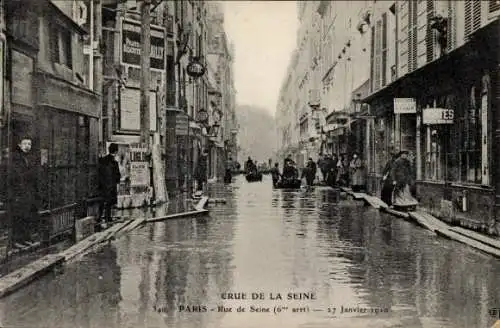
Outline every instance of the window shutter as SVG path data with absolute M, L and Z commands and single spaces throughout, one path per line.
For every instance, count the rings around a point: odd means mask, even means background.
M 381 72 L 382 76 L 381 83 L 382 81 L 382 86 L 386 86 L 387 66 L 387 13 L 383 13 L 382 16 L 382 32 L 381 30 L 382 38 L 382 43 Z
M 498 10 L 500 10 L 500 1 L 498 0 L 490 0 L 489 3 L 489 11 L 490 13 L 494 12 Z
M 376 40 L 375 47 L 375 86 L 377 90 L 381 87 L 381 59 L 382 33 L 382 21 L 378 20 L 376 24 L 375 36 Z
M 447 41 L 447 48 L 448 52 L 452 50 L 456 47 L 456 1 L 449 0 L 448 3 L 448 20 Z
M 473 19 L 472 17 L 473 31 L 474 31 L 478 30 L 481 26 L 481 5 L 482 1 L 474 1 L 473 4 Z
M 412 18 L 413 8 L 411 1 L 408 1 L 408 24 L 407 28 L 408 34 L 408 73 L 412 72 L 413 70 L 413 64 L 412 66 L 413 60 L 412 61 L 413 54 L 413 49 L 412 44 L 413 44 L 412 40 L 413 36 L 413 22 Z
M 373 25 L 371 28 L 371 34 L 370 63 L 370 67 L 371 67 L 370 71 L 371 91 L 372 93 L 376 90 L 374 78 L 375 74 L 374 75 L 375 67 L 374 58 L 375 46 L 374 48 L 375 42 L 375 28 Z
M 426 58 L 428 63 L 434 60 L 435 38 L 435 31 L 431 28 L 430 19 L 435 16 L 434 1 L 435 0 L 427 0 L 427 9 L 427 19 L 426 42 Z
M 465 9 L 465 18 L 464 35 L 466 39 L 472 32 L 472 6 L 473 0 L 465 0 L 465 5 L 464 3 Z

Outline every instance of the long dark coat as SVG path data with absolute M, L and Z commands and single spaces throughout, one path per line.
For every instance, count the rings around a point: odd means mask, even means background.
M 399 190 L 412 183 L 413 179 L 413 173 L 412 166 L 411 162 L 407 159 L 402 158 L 398 158 L 393 163 L 391 172 L 392 174 L 392 180 L 396 182 L 396 189 Z
M 197 166 L 196 167 L 195 174 L 195 178 L 200 181 L 206 182 L 207 180 L 207 176 L 208 164 L 207 162 L 208 156 L 204 155 L 200 155 Z
M 34 159 L 30 154 L 25 154 L 18 146 L 12 154 L 12 168 L 10 174 L 10 182 L 9 184 L 12 208 L 12 212 L 14 216 L 24 217 L 32 214 L 39 206 L 38 172 L 38 168 Z
M 118 164 L 113 155 L 109 154 L 99 159 L 99 188 L 101 196 L 108 203 L 112 205 L 117 204 L 117 186 L 120 182 L 121 177 Z

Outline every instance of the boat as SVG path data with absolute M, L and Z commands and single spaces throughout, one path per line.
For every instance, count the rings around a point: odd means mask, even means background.
M 284 180 L 281 180 L 276 183 L 275 188 L 280 189 L 300 189 L 301 187 L 301 180 L 299 179 L 288 179 Z
M 249 183 L 250 182 L 262 181 L 262 173 L 258 172 L 254 172 L 246 174 L 246 179 Z

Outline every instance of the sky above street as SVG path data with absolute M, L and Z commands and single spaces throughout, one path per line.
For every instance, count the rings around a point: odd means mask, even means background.
M 261 107 L 274 114 L 281 84 L 283 80 L 290 57 L 296 43 L 296 33 L 298 26 L 296 1 L 223 1 L 225 12 L 225 27 L 229 40 L 233 42 L 235 47 L 235 57 L 234 68 L 235 86 L 237 90 L 236 101 L 238 105 L 253 105 Z

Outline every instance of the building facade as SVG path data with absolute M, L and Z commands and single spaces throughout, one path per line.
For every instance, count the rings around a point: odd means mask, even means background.
M 356 101 L 362 97 L 370 76 L 369 51 L 370 34 L 366 32 L 364 20 L 366 16 L 367 1 L 299 1 L 298 5 L 299 27 L 297 35 L 297 47 L 291 57 L 287 73 L 281 88 L 277 111 L 277 116 L 279 148 L 283 157 L 295 152 L 295 158 L 299 165 L 304 165 L 309 156 L 316 160 L 320 153 L 349 153 L 353 151 L 361 151 L 362 147 L 355 145 L 351 131 L 365 129 L 365 120 L 358 119 L 357 128 L 353 114 L 361 111 Z
M 500 7 L 498 1 L 428 1 L 373 2 L 372 7 L 373 17 L 371 31 L 374 38 L 371 48 L 372 77 L 371 94 L 362 101 L 368 103 L 375 118 L 373 129 L 370 133 L 376 141 L 370 146 L 377 155 L 377 164 L 371 177 L 372 192 L 376 193 L 380 182 L 381 170 L 391 152 L 407 149 L 413 156 L 414 160 L 417 195 L 423 208 L 446 221 L 490 233 L 497 233 L 499 172 L 493 163 L 498 156 L 498 149 L 494 146 L 497 137 L 498 85 L 498 18 Z
M 6 154 L 15 149 L 21 137 L 30 136 L 33 142 L 32 154 L 40 169 L 38 176 L 40 193 L 40 214 L 43 221 L 41 239 L 50 240 L 64 233 L 72 233 L 75 219 L 87 216 L 89 200 L 97 196 L 97 171 L 100 107 L 100 93 L 94 91 L 88 84 L 88 74 L 84 65 L 84 40 L 88 35 L 88 31 L 82 27 L 82 17 L 79 9 L 85 5 L 80 1 L 69 2 L 47 1 L 28 2 L 20 1 L 8 1 L 2 4 L 2 16 L 5 12 L 1 58 L 7 64 L 2 66 L 2 135 L 1 140 L 3 153 L 2 170 L 5 176 L 9 176 L 11 168 Z M 9 212 L 8 200 L 3 207 Z

